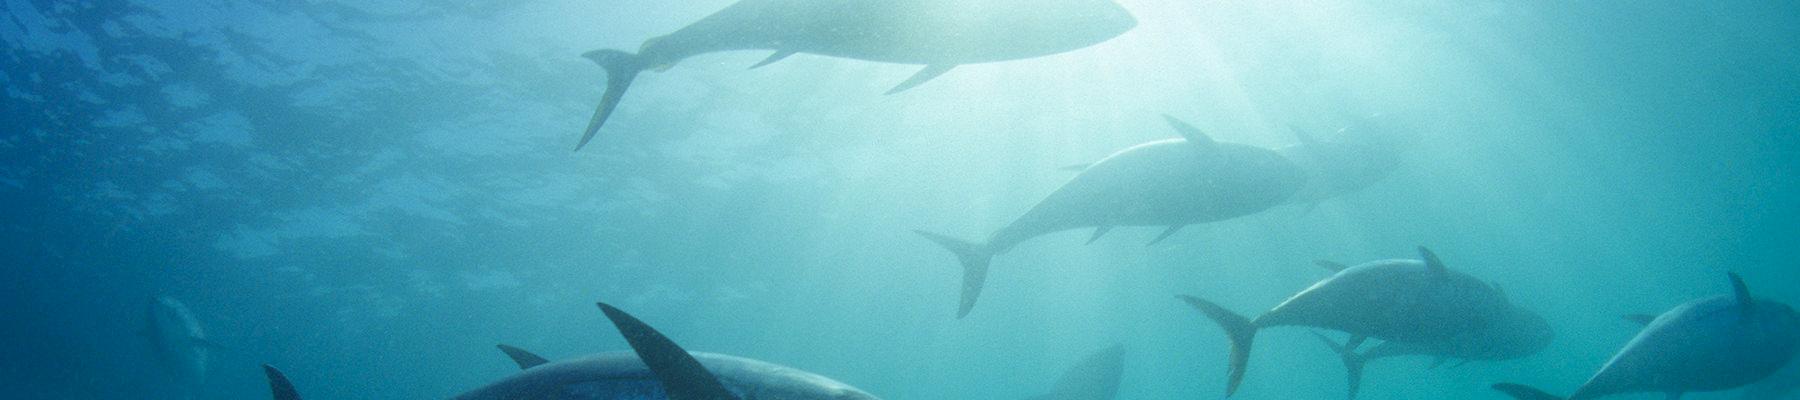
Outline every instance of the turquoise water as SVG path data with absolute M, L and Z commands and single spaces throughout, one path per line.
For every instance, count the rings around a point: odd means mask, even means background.
M 1509 380 L 1568 394 L 1638 330 L 1620 314 L 1657 313 L 1691 299 L 1730 292 L 1724 272 L 1740 272 L 1758 297 L 1800 302 L 1800 274 L 1790 250 L 1800 246 L 1800 7 L 1772 2 L 1361 2 L 1118 0 L 1137 20 L 1136 28 L 1103 43 L 1049 56 L 963 66 L 907 92 L 881 95 L 920 67 L 802 54 L 750 71 L 767 51 L 707 53 L 641 76 L 593 145 L 571 152 L 603 89 L 607 74 L 579 54 L 599 48 L 630 49 L 730 5 L 729 0 L 574 2 L 65 2 L 8 0 L 0 11 L 5 118 L 0 118 L 0 298 L 9 317 L 0 327 L 0 398 L 267 398 L 258 363 L 279 364 L 310 399 L 446 398 L 516 371 L 492 345 L 507 342 L 556 359 L 628 348 L 592 304 L 599 299 L 629 310 L 689 348 L 767 360 L 830 376 L 887 399 L 1011 399 L 1040 393 L 1082 355 L 1119 343 L 1127 349 L 1120 399 L 1218 398 L 1224 395 L 1227 338 L 1174 295 L 1199 295 L 1251 316 L 1327 276 L 1312 260 L 1351 262 L 1413 257 L 1416 245 L 1430 246 L 1452 269 L 1499 283 L 1515 303 L 1543 314 L 1559 333 L 1547 350 L 1525 359 L 1429 369 L 1428 357 L 1372 362 L 1361 393 L 1364 399 L 1502 398 L 1487 385 Z M 1121 226 L 1090 245 L 1086 229 L 1036 237 L 996 258 L 980 303 L 967 318 L 956 319 L 961 274 L 952 255 L 909 231 L 915 228 L 978 239 L 1012 221 L 1078 173 L 1064 170 L 1143 142 L 1176 137 L 1159 115 L 1186 119 L 1220 141 L 1274 148 L 1300 143 L 1289 126 L 1327 133 L 1374 118 L 1408 139 L 1398 168 L 1376 183 L 1317 203 L 1280 205 L 1249 216 L 1189 227 L 1155 246 L 1145 246 L 1162 228 Z M 1237 399 L 1342 399 L 1344 367 L 1300 327 L 1263 333 Z M 180 298 L 219 346 L 201 388 L 180 387 L 139 336 L 145 303 L 155 295 Z M 1688 398 L 1737 398 L 1725 391 Z

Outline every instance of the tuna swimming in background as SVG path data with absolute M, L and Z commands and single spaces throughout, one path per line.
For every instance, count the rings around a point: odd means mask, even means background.
M 1225 330 L 1230 341 L 1229 369 L 1226 393 L 1233 396 L 1243 379 L 1256 334 L 1262 329 L 1280 326 L 1302 326 L 1342 331 L 1352 335 L 1349 351 L 1368 338 L 1435 348 L 1431 352 L 1449 352 L 1454 348 L 1493 344 L 1482 336 L 1492 334 L 1494 328 L 1515 324 L 1524 338 L 1539 337 L 1546 343 L 1550 335 L 1548 324 L 1537 325 L 1519 313 L 1497 289 L 1474 277 L 1450 270 L 1430 250 L 1420 247 L 1421 260 L 1379 260 L 1351 267 L 1333 267 L 1340 271 L 1296 294 L 1252 320 L 1206 300 L 1190 296 L 1179 297 L 1214 321 Z M 1470 347 L 1462 357 L 1475 358 L 1482 349 Z M 1532 352 L 1543 345 L 1528 341 L 1521 346 Z M 1351 368 L 1353 394 L 1360 368 Z
M 1157 243 L 1188 225 L 1219 221 L 1256 213 L 1283 203 L 1304 184 L 1304 173 L 1276 151 L 1242 144 L 1217 142 L 1189 124 L 1165 116 L 1169 124 L 1185 138 L 1161 140 L 1130 147 L 1092 164 L 1008 225 L 993 233 L 984 243 L 975 243 L 924 231 L 918 233 L 955 253 L 964 269 L 963 288 L 958 317 L 967 316 L 979 296 L 992 258 L 1033 237 L 1077 228 L 1096 228 L 1088 242 L 1092 243 L 1116 226 L 1156 226 L 1165 228 L 1151 243 Z
M 1800 317 L 1789 305 L 1753 298 L 1739 275 L 1729 274 L 1734 293 L 1687 302 L 1656 317 L 1566 400 L 1582 400 L 1629 393 L 1665 393 L 1671 400 L 1680 398 L 1684 393 L 1728 390 L 1766 379 L 1793 359 L 1800 346 Z M 1562 398 L 1519 384 L 1499 383 L 1495 389 L 1521 400 L 1558 400 Z
M 1302 143 L 1275 149 L 1279 153 L 1293 161 L 1309 175 L 1306 186 L 1293 196 L 1290 202 L 1311 205 L 1371 186 L 1390 175 L 1401 166 L 1402 157 L 1408 140 L 1402 129 L 1375 117 L 1369 117 L 1328 135 L 1320 135 L 1297 127 L 1291 128 Z
M 874 396 L 850 386 L 820 375 L 770 363 L 733 356 L 686 351 L 663 334 L 630 314 L 604 303 L 598 303 L 601 309 L 634 350 L 554 362 L 519 348 L 502 344 L 498 346 L 524 371 L 453 398 L 459 400 L 557 399 L 564 400 L 640 399 L 645 400 L 880 400 Z M 1122 350 L 1116 346 L 1089 356 L 1065 373 L 1052 392 L 1029 400 L 1112 400 L 1116 393 L 1121 371 Z M 299 400 L 299 396 L 286 376 L 272 366 L 264 365 L 274 400 Z
M 153 353 L 177 382 L 182 390 L 189 395 L 196 395 L 206 383 L 214 345 L 197 319 L 184 303 L 172 297 L 156 296 L 147 304 L 146 325 L 140 333 L 150 344 Z
M 1346 369 L 1348 385 L 1348 398 L 1355 399 L 1359 391 L 1364 366 L 1371 360 L 1405 356 L 1425 356 L 1433 358 L 1432 369 L 1450 360 L 1459 360 L 1456 366 L 1476 361 L 1500 361 L 1518 359 L 1539 353 L 1554 339 L 1555 333 L 1546 320 L 1536 313 L 1519 307 L 1514 307 L 1511 312 L 1499 314 L 1500 318 L 1476 330 L 1440 341 L 1414 343 L 1410 342 L 1384 341 L 1364 351 L 1358 351 L 1358 347 L 1365 338 L 1353 336 L 1350 342 L 1341 343 L 1314 331 L 1318 338 L 1339 355 Z
M 639 73 L 648 69 L 663 71 L 686 58 L 705 53 L 741 50 L 767 50 L 775 53 L 751 68 L 763 66 L 799 53 L 881 62 L 925 65 L 924 69 L 888 92 L 897 93 L 928 81 L 958 65 L 1023 59 L 1067 52 L 1103 42 L 1136 27 L 1136 19 L 1112 0 L 742 0 L 668 35 L 647 40 L 636 53 L 608 49 L 588 52 L 582 55 L 603 67 L 608 73 L 607 89 L 576 149 L 584 147 L 603 126 Z

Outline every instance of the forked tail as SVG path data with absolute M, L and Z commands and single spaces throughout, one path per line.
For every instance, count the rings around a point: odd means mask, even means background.
M 1348 398 L 1352 400 L 1356 398 L 1360 388 L 1360 382 L 1363 376 L 1363 370 L 1367 360 L 1362 354 L 1356 353 L 1354 346 L 1350 344 L 1341 344 L 1324 335 L 1317 332 L 1312 332 L 1319 340 L 1339 354 L 1347 372 L 1348 388 Z M 1358 343 L 1352 340 L 1351 344 Z
M 1230 341 L 1229 371 L 1226 397 L 1234 395 L 1243 378 L 1257 329 L 1250 319 L 1225 309 L 1217 304 L 1195 297 L 1182 295 L 1178 297 L 1203 313 L 1225 330 Z
M 646 68 L 645 64 L 638 55 L 624 51 L 604 49 L 587 52 L 582 55 L 598 64 L 608 72 L 608 79 L 606 91 L 575 150 L 578 151 L 592 140 L 613 112 L 638 74 Z
M 919 230 L 913 231 L 956 254 L 964 270 L 960 308 L 957 315 L 959 319 L 965 317 L 972 309 L 983 288 L 991 260 L 994 255 L 986 246 L 962 240 L 947 236 Z

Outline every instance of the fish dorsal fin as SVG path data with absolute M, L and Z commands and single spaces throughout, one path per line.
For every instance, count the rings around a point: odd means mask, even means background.
M 1448 274 L 1448 270 L 1436 254 L 1424 246 L 1420 246 L 1418 249 L 1422 260 L 1430 271 L 1441 276 Z
M 1197 146 L 1209 153 L 1217 148 L 1217 142 L 1196 127 L 1172 116 L 1164 114 L 1163 117 L 1170 127 L 1176 131 L 1188 142 Z
M 1320 267 L 1335 273 L 1341 272 L 1349 268 L 1347 265 L 1327 260 L 1315 260 L 1314 264 Z
M 1639 324 L 1641 326 L 1646 326 L 1656 319 L 1656 315 L 1640 314 L 1629 314 L 1621 316 L 1621 318 L 1627 321 Z
M 767 58 L 749 67 L 749 69 L 756 69 L 782 60 L 799 52 L 791 50 L 779 50 Z
M 701 365 L 691 354 L 653 328 L 627 313 L 605 303 L 597 303 L 642 361 L 659 380 L 669 400 L 740 400 L 737 396 L 731 393 L 714 374 Z
M 1733 272 L 1728 274 L 1730 280 L 1733 286 L 1735 298 L 1742 312 L 1747 315 L 1753 308 L 1755 301 L 1748 291 L 1747 286 L 1738 274 Z
M 947 65 L 929 65 L 895 87 L 884 93 L 890 95 L 898 93 L 918 86 L 946 73 L 956 66 L 954 63 Z
M 262 366 L 269 383 L 273 400 L 299 400 L 300 398 L 295 388 L 284 374 L 273 366 L 266 364 Z
M 497 347 L 516 363 L 522 370 L 527 369 L 548 363 L 548 360 L 531 352 L 512 346 L 504 344 L 498 344 Z
M 1297 138 L 1302 144 L 1311 148 L 1315 148 L 1319 143 L 1318 136 L 1309 130 L 1293 125 L 1289 125 L 1290 129 Z

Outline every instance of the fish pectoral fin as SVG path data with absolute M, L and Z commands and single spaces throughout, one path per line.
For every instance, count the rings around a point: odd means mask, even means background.
M 1172 225 L 1148 243 L 1146 245 L 1154 245 L 1170 237 L 1187 225 L 1184 224 L 1180 224 L 1176 225 Z
M 890 95 L 911 89 L 944 74 L 956 66 L 955 64 L 943 65 L 929 65 L 898 85 L 886 92 L 885 94 Z
M 1113 226 L 1097 226 L 1093 232 L 1091 237 L 1083 244 L 1091 244 L 1099 239 L 1113 228 Z
M 798 53 L 798 51 L 790 50 L 779 50 L 767 58 L 749 67 L 748 69 L 756 69 L 782 60 L 788 57 Z

